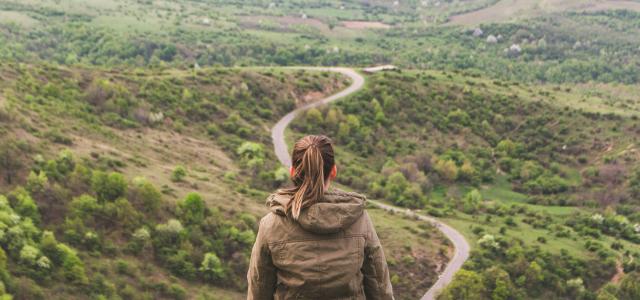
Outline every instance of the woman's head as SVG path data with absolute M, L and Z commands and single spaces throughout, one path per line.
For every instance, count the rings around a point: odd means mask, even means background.
M 295 143 L 292 155 L 292 165 L 290 171 L 291 179 L 295 186 L 285 191 L 293 196 L 286 206 L 286 210 L 289 215 L 295 219 L 299 217 L 301 210 L 315 203 L 323 197 L 325 189 L 327 188 L 331 179 L 335 178 L 337 171 L 335 164 L 333 147 L 332 142 L 328 137 L 322 136 L 310 135 L 302 138 Z

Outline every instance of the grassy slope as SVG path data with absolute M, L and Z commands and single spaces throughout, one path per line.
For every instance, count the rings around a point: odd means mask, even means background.
M 473 25 L 498 22 L 513 21 L 554 13 L 569 11 L 591 11 L 613 9 L 626 9 L 640 11 L 640 4 L 632 1 L 586 1 L 582 0 L 572 1 L 563 0 L 543 1 L 544 2 L 533 0 L 502 0 L 493 5 L 478 10 L 452 16 L 447 24 L 456 25 Z
M 429 114 L 451 111 L 458 107 L 471 110 L 480 103 L 459 104 L 453 101 L 449 104 L 428 94 L 460 99 L 463 93 L 470 95 L 484 95 L 495 100 L 506 96 L 510 103 L 520 103 L 525 112 L 496 112 L 512 118 L 512 131 L 500 132 L 505 136 L 518 140 L 522 131 L 526 130 L 528 119 L 539 118 L 538 114 L 553 115 L 557 121 L 549 122 L 539 129 L 548 128 L 557 136 L 557 127 L 568 128 L 568 133 L 555 137 L 546 143 L 566 143 L 570 141 L 573 146 L 583 149 L 581 153 L 587 157 L 587 164 L 579 164 L 568 155 L 566 160 L 556 157 L 565 164 L 561 167 L 569 183 L 579 186 L 581 197 L 590 197 L 589 188 L 581 186 L 581 171 L 589 166 L 604 167 L 606 155 L 628 154 L 627 145 L 635 145 L 638 137 L 633 124 L 637 111 L 619 109 L 619 104 L 625 102 L 624 98 L 612 97 L 610 102 L 596 101 L 584 96 L 588 93 L 575 87 L 563 86 L 545 86 L 533 87 L 491 80 L 459 72 L 417 71 L 405 70 L 400 74 L 379 74 L 371 76 L 366 89 L 374 90 L 336 104 L 339 114 L 368 109 L 370 99 L 377 98 L 381 103 L 390 96 L 404 104 L 400 110 L 385 110 L 386 118 L 392 121 L 386 128 L 400 128 L 389 133 L 377 129 L 375 142 L 384 141 L 391 144 L 397 141 L 401 143 L 414 143 L 412 148 L 417 150 L 395 155 L 396 161 L 417 151 L 430 153 L 452 148 L 466 150 L 476 147 L 487 147 L 486 141 L 480 139 L 468 130 L 444 133 L 432 126 L 430 118 L 415 125 L 407 115 L 410 110 L 426 110 L 426 103 L 432 103 Z M 584 244 L 587 239 L 568 227 L 569 237 L 557 237 L 551 227 L 541 228 L 523 222 L 530 218 L 522 213 L 511 217 L 517 226 L 504 225 L 509 215 L 501 217 L 493 216 L 487 221 L 484 214 L 474 216 L 457 211 L 443 219 L 462 232 L 473 247 L 478 247 L 477 241 L 483 234 L 491 234 L 497 237 L 521 240 L 526 247 L 540 248 L 558 256 L 565 249 L 571 256 L 582 259 L 599 259 L 596 253 L 586 250 Z M 529 195 L 514 191 L 512 185 L 504 175 L 498 175 L 492 183 L 483 183 L 479 188 L 484 199 L 483 205 L 519 205 L 535 215 L 550 218 L 552 224 L 562 224 L 576 212 L 593 213 L 595 209 L 572 206 L 542 206 L 528 203 Z M 393 158 L 374 150 L 372 154 L 363 156 L 352 149 L 350 142 L 354 137 L 343 137 L 338 142 L 338 151 L 344 170 L 358 170 L 356 177 L 364 178 L 365 188 L 378 176 L 362 170 L 367 169 L 379 175 L 382 164 Z M 461 197 L 474 187 L 467 184 L 436 183 L 428 197 L 428 203 L 449 206 L 449 202 Z M 625 116 L 621 119 L 590 121 L 580 121 L 581 117 L 575 116 L 567 119 L 561 111 L 574 110 L 587 114 L 594 113 L 614 114 Z M 331 124 L 310 125 L 308 120 L 303 119 L 293 126 L 298 129 L 293 135 L 298 136 L 310 131 L 335 135 L 335 129 L 331 129 Z M 618 258 L 627 250 L 637 249 L 637 245 L 611 236 L 604 235 L 597 239 L 607 248 L 614 242 L 619 242 L 625 247 L 621 250 L 608 249 Z M 631 169 L 640 161 L 636 155 L 626 155 L 626 168 Z M 599 139 L 615 145 L 612 149 L 594 147 Z M 483 229 L 481 234 L 474 233 L 471 229 L 479 227 Z M 537 153 L 544 160 L 548 159 L 546 152 Z M 506 227 L 506 234 L 499 233 L 500 227 Z M 539 110 L 528 105 L 534 104 L 545 109 Z M 368 122 L 366 116 L 361 116 L 360 122 Z M 383 85 L 391 87 L 385 93 Z M 323 116 L 327 116 L 328 110 L 322 110 Z M 547 241 L 539 242 L 541 236 Z M 424 128 L 429 128 L 428 133 L 424 133 Z M 592 135 L 597 128 L 598 135 Z
M 204 124 L 222 125 L 228 115 L 238 111 L 253 133 L 246 138 L 262 143 L 269 161 L 264 168 L 275 168 L 277 164 L 272 156 L 268 130 L 278 116 L 297 101 L 308 101 L 342 88 L 346 83 L 330 74 L 322 75 L 309 72 L 270 70 L 246 70 L 230 69 L 204 70 L 195 75 L 190 71 L 169 70 L 158 72 L 105 71 L 98 69 L 85 69 L 5 65 L 2 74 L 3 79 L 2 88 L 8 98 L 7 105 L 18 113 L 13 124 L 3 124 L 4 140 L 27 141 L 45 157 L 53 156 L 58 150 L 68 148 L 78 157 L 123 172 L 129 179 L 142 175 L 163 190 L 165 200 L 174 201 L 194 190 L 201 194 L 211 207 L 218 207 L 225 211 L 248 212 L 258 217 L 266 213 L 263 201 L 269 190 L 254 186 L 236 157 L 235 145 L 245 139 L 219 129 L 214 136 L 207 135 Z M 393 274 L 400 278 L 396 283 L 399 298 L 412 298 L 424 292 L 434 279 L 436 266 L 446 261 L 447 250 L 442 237 L 431 227 L 420 227 L 414 222 L 372 209 L 371 215 L 378 227 L 387 255 L 396 262 L 392 268 Z M 173 123 L 125 128 L 104 126 L 100 111 L 88 112 L 83 95 L 93 78 L 106 79 L 132 93 L 138 104 L 154 111 L 164 105 L 165 116 L 171 116 Z M 177 94 L 184 94 L 183 88 L 196 92 L 218 107 L 215 114 L 204 120 L 195 121 L 179 109 L 175 111 L 169 104 L 173 89 L 178 88 Z M 272 117 L 260 118 L 254 114 L 252 105 L 233 107 L 221 100 L 231 90 L 242 89 L 243 82 L 251 84 L 250 92 L 268 92 L 269 105 L 282 106 L 274 109 Z M 51 97 L 46 101 L 33 101 L 18 89 L 28 80 L 24 77 L 32 77 L 40 85 L 50 84 L 78 91 L 70 100 L 58 101 Z M 201 293 L 235 299 L 243 298 L 243 292 L 220 289 L 179 280 L 192 294 Z M 142 86 L 153 81 L 158 84 L 157 89 L 164 86 L 167 99 L 157 99 L 141 92 Z M 173 280 L 165 271 L 152 265 L 144 268 L 136 275 L 145 278 L 158 277 Z M 173 182 L 170 178 L 175 165 L 184 165 L 188 171 L 188 175 L 183 182 Z M 82 255 L 89 269 L 99 265 L 114 265 L 111 261 L 98 260 Z M 104 275 L 119 280 L 130 280 L 112 270 Z M 65 138 L 65 144 L 56 143 L 52 135 L 54 131 Z M 134 257 L 124 259 L 135 265 L 141 265 Z M 12 188 L 3 183 L 1 191 L 7 191 Z M 27 170 L 22 170 L 20 177 L 24 178 Z M 412 264 L 411 259 L 420 263 Z

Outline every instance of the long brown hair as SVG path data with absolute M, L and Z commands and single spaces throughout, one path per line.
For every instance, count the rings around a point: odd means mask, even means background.
M 295 143 L 292 155 L 292 166 L 295 172 L 291 178 L 295 187 L 279 190 L 279 194 L 291 195 L 290 201 L 286 204 L 285 209 L 286 213 L 294 219 L 297 220 L 302 209 L 306 208 L 319 201 L 324 195 L 325 182 L 328 180 L 331 171 L 335 164 L 333 147 L 331 139 L 322 135 L 310 135 L 302 138 Z

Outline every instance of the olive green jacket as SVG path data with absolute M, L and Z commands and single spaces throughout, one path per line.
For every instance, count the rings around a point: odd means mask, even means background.
M 379 240 L 368 214 L 364 209 L 366 199 L 363 195 L 336 190 L 330 190 L 326 192 L 323 200 L 303 210 L 297 222 L 286 215 L 284 208 L 290 197 L 276 194 L 270 196 L 267 200 L 267 205 L 272 211 L 261 220 L 256 242 L 253 247 L 248 275 L 248 299 L 394 299 L 386 260 Z

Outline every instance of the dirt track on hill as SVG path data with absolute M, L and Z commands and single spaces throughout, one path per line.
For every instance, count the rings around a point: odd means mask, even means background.
M 357 72 L 350 68 L 328 67 L 295 67 L 299 69 L 337 72 L 351 78 L 352 82 L 350 86 L 343 90 L 337 93 L 327 97 L 300 107 L 290 112 L 280 119 L 271 130 L 275 153 L 278 159 L 283 165 L 287 167 L 291 166 L 291 161 L 286 142 L 285 135 L 285 131 L 287 127 L 295 118 L 300 113 L 311 108 L 326 104 L 345 97 L 360 90 L 364 85 L 365 79 Z M 435 299 L 438 293 L 452 281 L 455 274 L 462 266 L 469 256 L 470 247 L 463 235 L 451 227 L 441 222 L 434 218 L 417 214 L 409 210 L 382 203 L 382 202 L 374 200 L 367 200 L 372 204 L 383 209 L 412 216 L 426 222 L 432 223 L 451 241 L 455 248 L 453 257 L 439 277 L 435 284 L 425 293 L 421 300 L 428 300 Z

